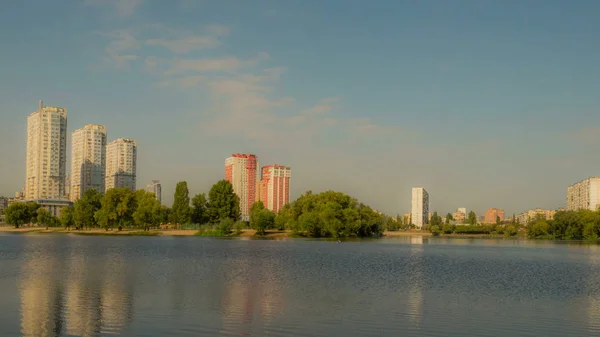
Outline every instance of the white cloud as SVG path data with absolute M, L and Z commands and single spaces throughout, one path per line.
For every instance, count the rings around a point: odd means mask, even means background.
M 110 41 L 105 48 L 105 60 L 112 63 L 118 69 L 124 69 L 128 67 L 130 61 L 138 60 L 138 56 L 134 52 L 140 49 L 141 44 L 131 33 L 125 30 L 120 30 L 109 33 L 100 34 L 110 39 Z
M 240 59 L 234 56 L 227 56 L 216 58 L 190 59 L 177 59 L 173 61 L 172 68 L 165 73 L 167 75 L 171 75 L 190 71 L 203 72 L 221 72 L 234 73 L 243 68 L 257 65 L 259 61 L 265 59 L 265 53 L 260 53 L 254 58 L 246 60 Z
M 177 54 L 185 54 L 195 50 L 209 48 L 214 48 L 219 46 L 220 42 L 214 38 L 209 36 L 193 36 L 180 39 L 171 40 L 165 39 L 149 39 L 145 41 L 145 44 L 151 46 L 158 46 L 166 48 Z
M 129 17 L 134 14 L 136 9 L 143 3 L 143 0 L 85 0 L 84 3 L 88 5 L 101 6 L 108 6 L 114 8 L 115 13 L 121 18 L 125 18 Z

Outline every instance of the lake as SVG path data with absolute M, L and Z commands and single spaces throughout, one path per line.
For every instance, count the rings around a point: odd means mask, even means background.
M 509 240 L 404 237 L 344 242 L 294 239 L 278 240 L 221 239 L 194 237 L 105 237 L 41 234 L 0 234 L 0 336 L 258 336 L 583 336 L 600 335 L 600 245 Z

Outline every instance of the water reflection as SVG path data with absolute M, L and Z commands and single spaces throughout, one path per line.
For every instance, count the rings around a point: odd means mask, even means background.
M 87 337 L 111 334 L 118 334 L 128 318 L 132 317 L 133 304 L 131 295 L 132 289 L 126 289 L 124 284 L 132 284 L 125 275 L 127 267 L 119 254 L 110 254 L 94 258 L 73 251 L 61 262 L 62 255 L 51 251 L 57 248 L 52 246 L 52 241 L 39 243 L 32 244 L 22 265 L 19 285 L 21 297 L 21 332 L 24 337 L 45 337 L 67 335 Z M 95 269 L 92 265 L 101 265 L 100 260 L 105 262 L 104 268 Z
M 409 275 L 407 311 L 410 320 L 416 329 L 420 328 L 421 323 L 423 300 L 423 284 L 424 280 L 423 269 L 423 253 L 424 249 L 423 242 L 423 237 L 411 237 L 411 244 L 409 252 Z

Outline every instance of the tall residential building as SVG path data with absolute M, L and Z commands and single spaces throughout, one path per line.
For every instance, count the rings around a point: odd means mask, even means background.
M 162 203 L 161 194 L 162 187 L 159 180 L 152 180 L 152 183 L 147 185 L 146 188 L 147 192 L 154 193 L 156 198 L 159 202 L 160 203 Z
M 126 138 L 119 138 L 109 143 L 106 148 L 106 173 L 105 184 L 106 190 L 114 188 L 128 188 L 134 192 L 136 189 L 136 172 L 137 148 L 135 140 Z
M 0 215 L 3 215 L 5 209 L 8 207 L 9 203 L 9 198 L 1 196 L 0 197 Z
M 72 133 L 72 139 L 71 174 L 70 179 L 71 183 L 70 194 L 70 200 L 74 202 L 80 199 L 87 190 L 93 189 L 104 194 L 105 189 L 106 157 L 107 135 L 105 126 L 88 124 Z
M 425 189 L 421 187 L 412 188 L 412 205 L 411 218 L 412 222 L 417 228 L 421 228 L 428 223 L 429 205 L 429 195 Z
M 572 185 L 567 188 L 567 210 L 577 210 L 581 209 L 596 210 L 600 205 L 600 177 L 590 177 Z
M 489 208 L 485 213 L 483 221 L 483 223 L 496 223 L 498 217 L 500 221 L 504 221 L 504 210 L 496 208 Z
M 27 140 L 25 200 L 52 199 L 60 199 L 64 196 L 66 171 L 67 119 L 67 109 L 56 107 L 44 107 L 40 100 L 38 111 L 30 114 L 28 118 L 27 133 Z
M 291 168 L 279 165 L 270 165 L 262 167 L 262 179 L 260 182 L 259 191 L 259 200 L 263 202 L 266 208 L 276 213 L 286 204 L 290 202 L 290 188 Z
M 225 179 L 229 181 L 233 186 L 234 191 L 240 199 L 240 209 L 243 219 L 246 220 L 249 216 L 251 208 L 257 198 L 258 191 L 257 186 L 259 170 L 257 170 L 258 162 L 256 155 L 252 154 L 237 154 L 233 154 L 233 155 L 225 160 Z

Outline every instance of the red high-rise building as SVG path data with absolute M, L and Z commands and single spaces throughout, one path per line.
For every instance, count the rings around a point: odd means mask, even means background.
M 234 154 L 225 160 L 225 179 L 229 181 L 233 186 L 234 191 L 240 199 L 240 209 L 242 217 L 245 219 L 249 216 L 250 210 L 255 201 L 257 201 L 258 163 L 256 155 L 252 154 L 239 154 Z
M 266 208 L 271 210 L 276 213 L 286 204 L 290 202 L 290 188 L 291 168 L 279 165 L 270 165 L 262 167 L 262 179 L 260 183 L 260 199 L 264 204 Z

